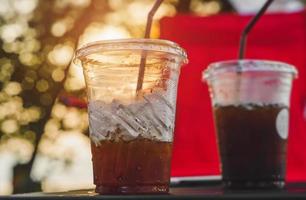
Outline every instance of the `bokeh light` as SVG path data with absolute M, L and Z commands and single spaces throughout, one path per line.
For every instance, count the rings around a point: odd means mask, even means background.
M 73 47 L 71 45 L 65 44 L 59 44 L 54 47 L 54 48 L 48 55 L 48 59 L 53 65 L 63 67 L 67 67 L 67 66 L 70 62 L 72 58 L 74 51 Z
M 38 81 L 37 81 L 36 85 L 36 89 L 40 92 L 46 92 L 48 90 L 49 86 L 49 84 L 47 80 L 43 79 L 42 79 Z
M 10 60 L 5 58 L 0 58 L 0 66 L 1 64 L 0 73 L 0 82 L 8 82 L 6 81 L 10 80 L 11 76 L 14 71 L 14 67 Z
M 69 77 L 66 81 L 65 84 L 65 89 L 69 91 L 71 91 L 80 90 L 85 88 L 85 80 L 83 74 L 83 70 L 81 66 L 77 65 L 76 65 L 72 63 L 69 69 Z
M 14 0 L 13 2 L 13 6 L 16 11 L 17 12 L 22 15 L 25 14 L 29 14 L 34 10 L 37 5 L 37 0 Z
M 61 82 L 65 77 L 65 73 L 63 69 L 59 68 L 55 69 L 52 73 L 52 75 L 51 75 L 54 81 L 57 82 Z
M 78 109 L 74 108 L 70 108 L 66 114 L 63 119 L 63 125 L 65 129 L 77 129 L 80 124 L 81 121 L 80 114 L 78 111 Z
M 77 7 L 81 8 L 89 6 L 89 5 L 91 2 L 91 0 L 56 0 L 55 5 L 56 8 L 59 9 L 63 9 L 68 7 L 69 6 Z
M 33 53 L 27 52 L 23 52 L 19 54 L 19 59 L 21 63 L 27 66 L 30 66 L 40 64 L 41 61 L 38 56 Z
M 21 92 L 22 89 L 20 83 L 16 82 L 9 82 L 4 88 L 4 92 L 8 93 L 7 94 L 12 96 L 17 95 Z
M 56 103 L 53 107 L 52 112 L 52 117 L 56 118 L 60 120 L 63 119 L 68 110 L 67 110 L 66 106 L 60 103 Z
M 40 153 L 37 157 L 32 174 L 34 179 L 42 181 L 42 186 L 44 191 L 49 192 L 78 189 L 83 188 L 93 188 L 92 178 L 92 166 L 91 162 L 83 162 L 91 159 L 89 139 L 81 133 L 77 131 L 68 131 L 59 134 L 52 142 L 49 140 L 45 140 L 41 143 L 40 147 Z M 67 162 L 59 162 L 63 160 Z M 45 177 L 48 173 L 48 178 Z M 63 175 L 65 177 L 63 180 Z
M 12 119 L 8 119 L 4 121 L 1 124 L 1 131 L 7 134 L 15 133 L 19 128 L 16 120 Z
M 205 16 L 214 14 L 218 13 L 221 9 L 221 7 L 220 3 L 216 1 L 212 1 L 206 2 L 196 0 L 192 0 L 191 3 L 191 9 L 196 15 Z
M 101 40 L 114 39 L 127 38 L 131 37 L 131 36 L 128 31 L 124 27 L 111 25 L 107 24 L 93 23 L 91 23 L 85 30 L 83 35 L 80 38 L 79 42 L 79 46 L 82 46 L 87 43 Z
M 32 143 L 26 139 L 19 137 L 13 137 L 9 139 L 6 142 L 1 144 L 2 146 L 3 144 L 2 148 L 9 150 L 16 156 L 19 163 L 24 163 L 28 162 L 31 158 L 34 148 Z
M 59 133 L 61 126 L 60 121 L 59 121 L 56 119 L 52 119 L 48 120 L 48 121 L 45 126 L 44 132 L 45 136 L 46 136 L 50 139 L 55 139 Z M 46 146 L 42 145 L 40 146 L 43 148 Z M 45 153 L 48 150 L 44 150 Z
M 23 24 L 19 24 L 15 23 L 17 24 L 10 24 L 2 26 L 0 30 L 0 35 L 1 39 L 8 43 L 11 42 L 12 42 L 18 37 L 19 37 L 23 34 L 24 28 L 22 25 Z

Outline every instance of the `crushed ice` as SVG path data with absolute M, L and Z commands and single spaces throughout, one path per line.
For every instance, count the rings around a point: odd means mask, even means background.
M 172 141 L 174 125 L 175 107 L 172 102 L 168 101 L 164 93 L 160 92 L 157 92 L 145 95 L 142 99 L 127 105 L 117 100 L 113 100 L 112 102 L 107 104 L 102 101 L 91 101 L 88 106 L 89 114 L 90 135 L 92 140 L 97 144 L 102 140 L 116 140 L 121 139 L 129 141 L 139 136 L 152 140 L 165 141 Z

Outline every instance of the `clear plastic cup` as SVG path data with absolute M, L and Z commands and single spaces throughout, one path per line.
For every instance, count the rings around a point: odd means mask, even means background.
M 217 140 L 221 162 L 221 168 L 224 185 L 230 188 L 268 188 L 272 187 L 280 188 L 284 186 L 285 182 L 286 160 L 289 116 L 290 98 L 293 79 L 297 76 L 297 70 L 291 65 L 279 62 L 259 60 L 235 60 L 231 61 L 220 62 L 211 64 L 203 73 L 203 77 L 208 84 L 214 113 L 214 118 L 217 135 Z
M 187 60 L 185 51 L 176 44 L 169 41 L 153 39 L 124 39 L 120 40 L 101 41 L 89 44 L 77 51 L 76 57 L 82 64 L 87 88 L 90 136 L 92 143 L 92 157 L 94 173 L 94 182 L 96 186 L 96 192 L 103 194 L 129 194 L 152 193 L 165 193 L 169 192 L 170 172 L 170 163 L 172 152 L 173 135 L 176 105 L 177 87 L 180 72 L 180 68 Z M 141 57 L 145 55 L 146 59 L 142 89 L 136 92 Z

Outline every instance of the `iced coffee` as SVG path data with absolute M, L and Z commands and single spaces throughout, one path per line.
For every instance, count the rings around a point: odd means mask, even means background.
M 90 44 L 77 51 L 77 59 L 82 62 L 87 89 L 88 99 L 89 125 L 92 150 L 92 156 L 94 176 L 94 182 L 96 186 L 96 192 L 103 194 L 130 194 L 165 193 L 169 192 L 170 172 L 170 164 L 172 152 L 172 148 L 176 103 L 177 84 L 181 65 L 186 62 L 186 54 L 178 45 L 169 41 L 148 39 L 129 39 L 123 40 L 106 41 Z M 146 58 L 144 76 L 141 90 L 136 91 L 140 62 L 145 51 Z
M 285 183 L 287 144 L 289 121 L 289 103 L 292 81 L 297 72 L 293 66 L 284 63 L 267 61 L 251 60 L 239 60 L 212 64 L 204 74 L 205 78 L 208 82 L 211 94 L 211 99 L 213 104 L 214 118 L 221 162 L 221 167 L 223 182 L 227 188 L 282 188 Z

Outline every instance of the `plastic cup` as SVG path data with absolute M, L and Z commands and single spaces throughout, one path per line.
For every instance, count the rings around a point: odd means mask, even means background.
M 208 84 L 213 108 L 215 126 L 217 134 L 217 140 L 221 162 L 222 179 L 225 187 L 232 188 L 282 188 L 285 183 L 286 160 L 289 116 L 290 98 L 292 83 L 297 74 L 296 68 L 288 64 L 279 62 L 259 60 L 237 60 L 214 63 L 207 68 L 202 75 Z
M 97 194 L 126 194 L 165 193 L 169 192 L 170 172 L 170 162 L 171 158 L 176 105 L 177 87 L 181 65 L 187 61 L 185 51 L 176 44 L 170 41 L 153 39 L 124 39 L 120 40 L 101 41 L 89 44 L 77 51 L 75 59 L 81 61 L 85 78 L 87 89 L 90 137 L 92 142 L 92 155 L 94 179 Z M 141 58 L 145 51 L 146 62 L 142 89 L 136 93 L 136 88 Z

